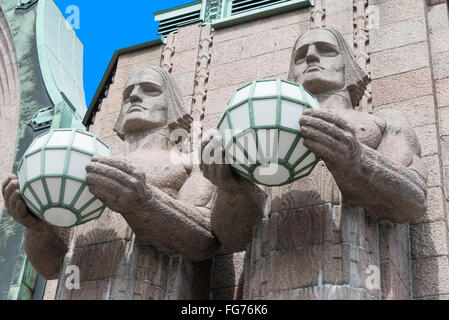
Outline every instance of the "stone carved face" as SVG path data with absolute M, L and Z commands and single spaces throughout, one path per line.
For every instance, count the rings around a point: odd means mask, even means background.
M 181 128 L 189 131 L 192 119 L 185 109 L 183 105 L 182 95 L 174 80 L 168 72 L 161 67 L 153 66 L 147 69 L 142 69 L 129 77 L 123 93 L 123 104 L 119 116 L 115 125 L 114 130 L 123 141 L 126 135 L 158 128 L 167 127 L 171 130 Z
M 345 88 L 345 59 L 339 47 L 337 40 L 333 34 L 327 30 L 315 29 L 307 32 L 297 42 L 293 52 L 292 69 L 291 71 L 294 81 L 301 84 L 313 94 L 318 94 L 335 90 L 339 90 Z
M 369 82 L 369 76 L 358 64 L 353 54 L 352 50 L 340 32 L 336 30 L 328 28 L 321 28 L 307 31 L 297 39 L 293 49 L 288 80 L 303 84 L 312 94 L 316 95 L 344 90 L 348 90 L 350 97 L 352 106 L 356 107 L 363 96 Z
M 127 83 L 123 92 L 123 99 L 122 112 L 124 113 L 123 126 L 123 130 L 124 134 L 162 127 L 167 124 L 168 112 L 168 103 L 163 88 L 163 80 L 158 72 L 150 69 L 136 73 L 129 78 Z

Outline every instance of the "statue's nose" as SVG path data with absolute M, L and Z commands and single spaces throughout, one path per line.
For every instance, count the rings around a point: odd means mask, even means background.
M 318 62 L 320 61 L 318 53 L 315 45 L 310 45 L 308 48 L 307 54 L 306 57 L 306 62 L 310 64 L 310 63 L 314 62 Z
M 139 86 L 135 86 L 133 89 L 133 90 L 130 95 L 130 101 L 133 102 L 138 102 L 142 101 L 141 94 L 140 90 L 141 91 Z

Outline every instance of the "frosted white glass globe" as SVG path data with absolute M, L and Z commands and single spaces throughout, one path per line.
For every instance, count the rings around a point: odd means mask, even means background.
M 53 226 L 67 228 L 77 226 L 99 218 L 105 209 L 105 205 L 89 192 L 85 181 L 86 177 L 85 166 L 95 154 L 110 156 L 111 152 L 108 146 L 95 136 L 83 130 L 67 129 L 54 129 L 36 138 L 26 152 L 19 166 L 18 175 L 21 195 L 30 210 L 44 221 Z
M 299 120 L 306 108 L 320 109 L 317 99 L 299 84 L 279 79 L 257 80 L 239 89 L 235 92 L 218 124 L 218 129 L 222 137 L 227 163 L 231 164 L 234 170 L 241 175 L 259 184 L 267 186 L 280 186 L 288 184 L 307 176 L 312 172 L 319 160 L 314 154 L 303 145 L 303 138 L 301 137 Z

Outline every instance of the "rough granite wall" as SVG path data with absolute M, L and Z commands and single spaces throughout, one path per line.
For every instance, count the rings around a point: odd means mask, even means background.
M 306 8 L 214 31 L 210 27 L 194 24 L 182 27 L 177 34 L 170 35 L 165 45 L 140 50 L 120 56 L 115 75 L 90 131 L 105 140 L 117 155 L 123 152 L 122 143 L 112 130 L 121 106 L 121 94 L 129 74 L 146 66 L 159 65 L 171 72 L 181 89 L 187 108 L 201 125 L 193 128 L 193 136 L 214 127 L 234 90 L 252 80 L 273 77 L 286 78 L 293 44 L 298 35 L 311 28 L 326 26 L 341 31 L 352 47 L 359 63 L 373 78 L 359 108 L 373 113 L 388 108 L 403 111 L 420 139 L 423 159 L 429 171 L 428 190 L 428 212 L 421 222 L 413 225 L 397 225 L 387 222 L 376 223 L 359 211 L 346 211 L 335 183 L 322 163 L 307 180 L 284 187 L 266 189 L 269 196 L 264 219 L 254 228 L 254 239 L 246 252 L 232 253 L 224 252 L 204 264 L 193 264 L 180 257 L 172 257 L 151 247 L 142 247 L 135 242 L 132 232 L 120 215 L 107 211 L 100 220 L 76 229 L 72 249 L 67 258 L 67 264 L 79 264 L 82 274 L 81 290 L 70 292 L 60 286 L 57 297 L 64 299 L 167 299 L 190 298 L 233 299 L 251 298 L 344 299 L 439 299 L 449 298 L 449 278 L 447 213 L 449 161 L 449 28 L 448 8 L 445 1 L 405 0 L 317 0 L 314 8 Z M 370 264 L 380 268 L 381 290 L 366 288 L 365 271 Z M 368 7 L 377 15 L 377 27 L 368 29 L 364 26 L 374 17 L 366 15 Z M 307 277 L 298 275 L 294 270 L 302 270 Z M 302 210 L 309 205 L 315 210 Z M 304 192 L 313 189 L 317 194 Z
M 447 1 L 434 1 L 427 1 L 429 5 L 425 11 L 424 18 L 426 25 L 426 42 L 428 48 L 429 64 L 431 75 L 427 80 L 431 82 L 435 120 L 435 126 L 422 127 L 423 137 L 420 143 L 426 147 L 433 172 L 435 181 L 429 181 L 430 192 L 429 197 L 429 211 L 428 218 L 421 224 L 411 226 L 412 266 L 414 297 L 418 299 L 449 299 L 448 224 L 448 185 L 449 147 L 447 138 L 449 126 L 449 116 L 445 108 L 449 105 L 447 98 L 449 93 L 447 85 L 449 77 L 449 22 Z M 437 141 L 433 140 L 437 134 Z
M 0 8 L 0 156 L 0 175 L 2 179 L 8 176 L 12 171 L 16 153 L 16 144 L 19 122 L 19 113 L 20 101 L 18 67 L 17 57 L 11 32 L 6 18 L 3 11 Z M 18 251 L 22 243 L 17 243 L 17 239 L 21 237 L 21 235 L 15 237 L 17 230 L 21 230 L 12 221 L 3 217 L 7 214 L 5 210 L 1 211 L 4 207 L 4 199 L 0 195 L 0 268 L 5 270 L 3 276 L 0 276 L 0 300 L 6 300 L 8 296 L 10 287 L 13 277 L 11 274 L 14 268 L 13 267 L 24 255 L 16 256 L 14 250 L 14 244 Z
M 19 117 L 19 93 L 18 74 L 17 59 L 11 33 L 6 18 L 0 9 L 0 152 L 1 156 L 0 167 L 0 177 L 6 177 L 11 171 L 15 155 L 16 147 L 17 128 Z M 3 208 L 3 196 L 0 199 L 0 208 Z
M 394 258 L 403 255 L 400 246 L 395 243 L 394 232 L 387 239 L 392 243 L 383 258 L 382 281 L 392 283 L 391 289 L 383 293 L 388 298 L 402 297 L 400 288 L 413 286 L 412 294 L 414 299 L 443 297 L 449 291 L 448 282 L 449 273 L 447 253 L 447 219 L 445 178 L 442 171 L 441 145 L 438 136 L 440 132 L 435 96 L 435 61 L 433 55 L 432 26 L 439 19 L 447 25 L 448 21 L 446 4 L 428 8 L 426 1 L 369 1 L 379 7 L 380 27 L 369 31 L 372 81 L 372 101 L 374 109 L 391 108 L 403 111 L 415 130 L 421 145 L 423 159 L 429 171 L 428 188 L 428 212 L 421 222 L 410 226 L 410 236 L 411 262 L 404 265 L 397 263 Z M 433 29 L 434 34 L 444 33 L 442 25 Z M 407 270 L 411 264 L 411 280 L 403 270 Z M 386 225 L 382 228 L 384 232 L 395 226 Z M 434 14 L 442 16 L 438 18 Z

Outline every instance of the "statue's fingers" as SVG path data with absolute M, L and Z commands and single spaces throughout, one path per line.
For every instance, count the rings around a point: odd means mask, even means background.
M 2 194 L 5 199 L 5 190 L 12 180 L 14 180 L 18 178 L 15 175 L 11 174 L 2 182 Z
M 104 192 L 106 191 L 102 188 L 91 186 L 90 185 L 89 190 L 93 195 L 94 195 L 103 203 L 111 209 L 114 210 L 114 208 L 112 208 L 111 204 L 115 203 L 117 195 L 116 193 Z
M 126 187 L 121 183 L 120 183 L 113 178 L 109 177 L 102 173 L 100 174 L 94 173 L 90 173 L 86 175 L 86 183 L 89 188 L 94 187 L 102 189 L 106 193 L 111 192 L 116 193 L 120 192 L 121 188 L 122 188 Z
M 19 192 L 17 191 L 13 192 L 10 198 L 9 203 L 7 207 L 9 213 L 14 219 L 16 221 L 20 224 L 26 227 L 33 227 L 38 221 L 39 223 L 39 218 L 37 217 L 27 209 L 26 205 L 21 197 Z
M 336 139 L 345 143 L 351 143 L 350 138 L 351 136 L 347 134 L 347 132 L 330 122 L 325 121 L 321 119 L 308 116 L 303 116 L 300 121 L 301 128 L 312 128 L 330 136 Z
M 88 187 L 91 192 L 101 200 L 110 198 L 112 196 L 114 197 L 122 192 L 127 187 L 113 179 L 101 174 L 90 174 L 86 176 L 86 182 Z
M 9 197 L 9 206 L 12 208 L 16 208 L 16 204 L 25 204 L 20 194 L 19 190 L 15 189 L 17 190 L 13 190 Z
M 18 191 L 19 190 L 14 190 L 10 195 L 8 198 L 7 202 L 5 204 L 9 212 L 9 214 L 15 217 L 16 215 L 20 215 L 20 213 L 18 210 L 18 203 L 22 201 L 20 194 Z
M 335 160 L 335 153 L 330 149 L 326 146 L 318 142 L 312 140 L 306 139 L 304 141 L 304 146 L 305 146 L 314 152 L 315 155 L 326 162 L 330 161 Z
M 90 192 L 93 194 L 101 201 L 110 209 L 114 211 L 122 213 L 128 208 L 132 207 L 135 203 L 137 199 L 135 191 L 128 188 L 123 188 L 123 186 L 113 185 L 108 185 L 107 189 L 94 186 L 89 187 Z M 118 187 L 121 191 L 116 191 Z
M 25 204 L 22 200 L 21 198 L 16 201 L 15 201 L 13 206 L 15 214 L 14 218 L 21 224 L 26 227 L 32 227 L 37 223 L 39 222 L 39 218 L 29 211 L 28 210 Z
M 139 170 L 125 159 L 121 157 L 111 156 L 113 157 L 107 157 L 102 156 L 98 157 L 94 157 L 95 161 L 94 162 L 112 167 L 120 170 L 130 175 L 138 177 L 141 174 Z
M 100 187 L 97 187 L 93 185 L 88 185 L 89 191 L 92 194 L 98 199 L 104 203 L 106 203 L 106 202 L 111 195 L 108 195 L 108 193 L 103 191 L 105 190 L 104 189 Z
M 17 201 L 15 202 L 16 206 L 17 213 L 18 212 L 19 212 L 27 216 L 33 215 L 33 217 L 35 216 L 31 213 L 30 213 L 25 203 L 21 197 L 19 192 Z
M 114 167 L 109 166 L 102 163 L 88 163 L 86 166 L 86 177 L 90 183 L 95 184 L 106 180 L 98 180 L 93 179 L 92 177 L 103 176 L 118 183 L 122 185 L 130 188 L 135 189 L 138 181 L 134 176 Z
M 11 180 L 4 190 L 4 198 L 5 202 L 9 202 L 9 200 L 11 196 L 12 193 L 17 190 L 18 193 L 19 191 L 19 183 L 17 179 L 13 179 L 15 180 Z
M 103 159 L 107 157 L 105 156 L 100 155 L 96 154 L 98 155 L 94 155 L 91 160 L 93 162 L 99 162 L 103 160 Z
M 334 124 L 335 125 L 344 130 L 350 131 L 350 132 L 355 134 L 355 128 L 347 121 L 335 113 L 332 113 L 328 111 L 312 109 L 306 109 L 307 111 L 308 112 L 304 111 L 303 115 L 315 117 Z
M 346 151 L 346 144 L 323 132 L 310 127 L 304 127 L 301 131 L 302 137 L 306 140 L 310 140 L 322 145 L 323 145 L 337 153 Z

